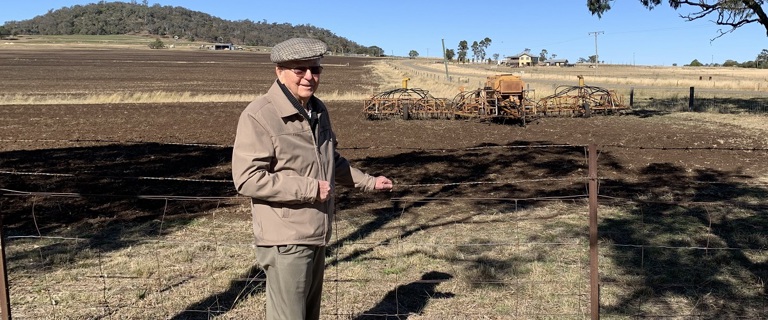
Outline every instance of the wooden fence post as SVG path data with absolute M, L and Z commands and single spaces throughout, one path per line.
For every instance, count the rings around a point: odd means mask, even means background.
M 590 307 L 592 320 L 599 320 L 599 284 L 598 261 L 598 230 L 597 207 L 598 203 L 597 198 L 597 148 L 595 144 L 589 144 L 588 149 L 588 181 L 589 217 L 589 237 L 590 265 Z
M 0 285 L 3 285 L 0 289 L 0 318 L 3 320 L 10 320 L 11 318 L 9 288 L 8 282 L 5 243 L 3 230 L 4 228 L 2 211 L 0 213 Z
M 693 111 L 694 109 L 694 88 L 693 85 L 690 89 L 689 100 L 688 111 Z

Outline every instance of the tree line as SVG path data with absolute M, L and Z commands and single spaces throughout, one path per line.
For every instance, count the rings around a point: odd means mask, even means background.
M 458 62 L 463 63 L 473 61 L 481 62 L 486 60 L 486 49 L 491 45 L 492 41 L 490 38 L 486 37 L 479 41 L 474 41 L 471 45 L 465 40 L 461 40 L 458 45 L 456 51 L 453 49 L 447 49 L 444 51 L 445 59 L 452 62 L 455 56 Z M 408 55 L 412 58 L 419 56 L 418 51 L 412 50 Z M 468 58 L 468 55 L 470 48 L 472 52 L 472 59 Z M 499 54 L 493 54 L 493 59 L 498 60 Z
M 270 23 L 266 20 L 258 21 L 245 20 L 231 21 L 215 17 L 205 13 L 180 7 L 154 5 L 149 6 L 147 0 L 138 3 L 133 0 L 129 2 L 111 2 L 101 1 L 95 4 L 77 5 L 49 11 L 45 14 L 24 21 L 9 21 L 0 27 L 0 37 L 23 35 L 109 35 L 132 34 L 165 37 L 176 37 L 190 41 L 218 42 L 249 46 L 271 46 L 293 37 L 306 37 L 319 39 L 327 43 L 330 50 L 336 53 L 345 53 L 366 54 L 374 56 L 382 56 L 384 52 L 380 47 L 374 46 L 367 47 L 335 34 L 328 30 L 307 24 L 295 25 L 288 23 Z
M 729 59 L 721 64 L 717 63 L 704 64 L 697 59 L 695 59 L 689 64 L 684 65 L 686 66 L 712 66 L 719 67 L 717 66 L 728 67 L 757 68 L 764 69 L 768 69 L 768 49 L 762 49 L 762 51 L 757 55 L 755 60 L 740 62 Z

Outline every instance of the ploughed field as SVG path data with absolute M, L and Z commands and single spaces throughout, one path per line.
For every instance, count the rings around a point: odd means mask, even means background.
M 623 151 L 622 167 L 639 169 L 648 164 L 667 162 L 687 168 L 709 168 L 728 171 L 739 170 L 758 175 L 763 171 L 757 163 L 761 153 L 721 153 L 703 163 L 697 163 L 695 152 L 659 152 L 655 148 L 688 148 L 741 149 L 764 148 L 768 143 L 761 132 L 730 125 L 721 125 L 684 116 L 669 118 L 665 113 L 641 112 L 625 116 L 582 118 L 544 118 L 525 127 L 470 121 L 421 120 L 417 121 L 368 121 L 362 116 L 362 101 L 327 101 L 341 147 L 371 147 L 375 150 L 343 152 L 351 158 L 366 157 L 370 152 L 381 153 L 380 149 L 423 148 L 430 149 L 472 147 L 490 143 L 504 145 L 520 142 L 543 144 L 595 144 L 607 146 L 646 147 L 635 151 Z M 120 92 L 189 92 L 200 95 L 219 94 L 257 95 L 265 92 L 275 78 L 268 54 L 235 51 L 110 49 L 50 49 L 44 48 L 0 49 L 0 80 L 3 84 L 3 95 L 69 95 L 74 96 Z M 60 105 L 14 105 L 1 107 L 3 146 L 3 151 L 72 147 L 66 140 L 105 140 L 168 143 L 232 144 L 238 114 L 248 102 L 206 102 L 146 104 Z M 328 56 L 324 61 L 325 67 L 318 96 L 322 98 L 324 92 L 358 93 L 365 96 L 382 83 L 397 83 L 374 78 L 366 66 L 376 59 Z M 381 85 L 380 90 L 391 89 Z
M 365 120 L 362 101 L 326 101 L 343 155 L 366 172 L 386 175 L 395 181 L 395 191 L 387 194 L 364 194 L 343 188 L 337 193 L 341 200 L 339 220 L 349 219 L 392 207 L 391 199 L 416 198 L 516 198 L 558 197 L 584 194 L 585 181 L 567 180 L 586 177 L 587 164 L 584 145 L 598 145 L 598 175 L 602 180 L 600 195 L 624 199 L 657 199 L 667 201 L 730 201 L 732 186 L 756 185 L 751 194 L 766 196 L 768 177 L 766 130 L 708 120 L 696 114 L 673 114 L 640 110 L 627 115 L 584 118 L 544 118 L 523 126 L 467 120 Z M 146 203 L 131 196 L 235 197 L 230 180 L 229 161 L 238 115 L 249 101 L 235 102 L 196 102 L 117 104 L 0 105 L 0 178 L 5 226 L 11 236 L 49 234 L 73 237 L 108 239 L 115 229 L 156 219 L 159 212 L 179 220 L 163 224 L 165 233 L 190 223 L 187 218 L 215 209 L 246 226 L 250 216 L 238 205 L 196 203 L 172 210 L 161 210 L 163 203 Z M 61 96 L 81 97 L 95 94 L 129 92 L 189 92 L 202 96 L 213 94 L 260 95 L 274 82 L 274 67 L 267 54 L 234 51 L 119 49 L 13 48 L 1 47 L 0 52 L 2 95 Z M 369 67 L 377 59 L 328 56 L 317 97 L 323 98 L 323 92 L 351 93 L 366 96 L 373 90 L 392 89 L 380 84 L 398 82 L 375 77 Z M 50 204 L 44 193 L 35 199 L 16 192 L 73 193 L 83 196 Z M 66 259 L 36 264 L 43 273 L 68 268 Z M 22 264 L 11 270 L 12 300 L 24 294 L 14 289 L 14 272 L 30 273 Z M 426 215 L 447 215 L 460 210 L 447 204 Z M 21 249 L 8 256 L 21 262 L 28 258 Z M 552 180 L 540 183 L 514 183 L 547 178 Z M 372 308 L 364 304 L 351 308 L 360 312 Z M 110 243 L 103 251 L 126 245 Z M 629 294 L 616 299 L 626 302 L 634 298 Z M 705 191 L 698 183 L 713 182 Z M 766 228 L 764 224 L 753 231 L 756 235 Z

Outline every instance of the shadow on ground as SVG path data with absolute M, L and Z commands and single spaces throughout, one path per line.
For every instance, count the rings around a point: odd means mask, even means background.
M 601 181 L 600 195 L 625 200 L 615 205 L 626 209 L 627 215 L 602 217 L 599 229 L 602 242 L 620 246 L 601 249 L 623 273 L 635 274 L 642 279 L 639 283 L 627 284 L 629 292 L 602 310 L 607 314 L 622 315 L 647 313 L 646 305 L 654 305 L 656 312 L 676 312 L 665 297 L 669 295 L 693 301 L 711 299 L 720 306 L 714 308 L 702 303 L 694 312 L 708 318 L 765 317 L 766 286 L 755 279 L 768 279 L 767 261 L 753 258 L 751 251 L 763 252 L 768 245 L 768 208 L 762 199 L 768 198 L 768 190 L 746 183 L 751 178 L 738 172 L 702 168 L 692 172 L 672 163 L 651 163 L 640 169 L 625 168 L 608 150 L 600 154 L 600 169 L 635 178 Z M 31 192 L 73 193 L 78 197 L 27 196 L 6 191 L 1 204 L 8 236 L 33 235 L 76 237 L 88 240 L 82 245 L 106 251 L 131 246 L 129 242 L 120 241 L 122 232 L 132 226 L 141 226 L 146 236 L 169 233 L 189 223 L 208 210 L 223 205 L 219 200 L 167 202 L 162 196 L 229 197 L 236 195 L 229 181 L 229 148 L 151 144 L 137 144 L 5 152 L 0 155 L 0 168 L 11 168 L 18 173 L 0 175 L 0 184 L 4 189 Z M 328 248 L 329 258 L 344 243 L 363 240 L 401 215 L 424 205 L 419 199 L 460 197 L 477 199 L 469 202 L 481 212 L 489 206 L 503 212 L 545 205 L 540 199 L 585 195 L 587 166 L 584 146 L 538 147 L 552 143 L 546 141 L 517 141 L 504 145 L 478 145 L 474 148 L 433 151 L 412 151 L 386 156 L 362 159 L 355 164 L 369 171 L 402 178 L 401 185 L 439 185 L 435 188 L 403 188 L 384 197 L 411 198 L 415 201 L 394 202 L 393 207 L 375 213 L 375 218 Z M 428 299 L 424 292 L 437 294 L 434 283 L 417 281 L 385 295 L 380 302 L 363 314 L 376 314 L 402 310 L 419 313 Z M 185 309 L 223 314 L 238 303 L 243 296 L 258 293 L 261 289 L 234 278 L 229 289 L 192 304 Z M 341 211 L 350 212 L 373 201 L 382 201 L 382 194 L 363 194 L 349 189 L 339 193 Z M 468 222 L 463 217 L 452 220 L 437 219 L 412 226 L 394 236 L 402 241 L 417 232 L 426 232 L 441 225 Z M 514 257 L 501 261 L 487 261 L 475 253 L 473 265 L 493 264 L 500 274 L 527 263 Z M 329 266 L 366 257 L 369 251 L 356 251 L 328 262 Z M 453 277 L 439 271 L 425 271 L 423 280 L 443 280 Z M 413 304 L 392 305 L 392 296 L 403 295 Z M 71 260 L 45 266 L 52 269 L 68 267 Z M 750 283 L 759 286 L 760 295 L 742 288 Z M 184 311 L 173 319 L 198 319 Z M 497 198 L 519 199 L 515 201 L 482 200 L 492 194 Z M 252 279 L 258 270 L 254 267 L 241 277 Z M 564 229 L 568 238 L 585 230 Z M 206 181 L 149 179 L 149 177 L 194 179 Z M 724 248 L 728 250 L 669 249 L 667 248 Z M 19 255 L 39 255 L 42 248 Z M 468 189 L 462 182 L 480 182 Z M 607 275 L 601 279 L 610 282 L 613 276 Z M 160 196 L 156 200 L 140 196 Z M 544 181 L 541 177 L 558 178 Z
M 454 297 L 455 294 L 448 292 L 437 292 L 436 287 L 442 282 L 450 280 L 453 276 L 446 273 L 435 271 L 431 271 L 422 275 L 421 279 L 410 283 L 399 286 L 388 292 L 386 294 L 377 305 L 364 312 L 352 319 L 359 320 L 392 319 L 406 319 L 412 315 L 420 315 L 423 311 L 429 301 L 433 299 L 445 299 Z
M 264 292 L 264 281 L 265 275 L 259 266 L 253 266 L 246 272 L 236 279 L 232 279 L 229 286 L 226 290 L 212 295 L 200 301 L 194 303 L 186 307 L 184 311 L 168 319 L 170 320 L 207 320 L 213 317 L 225 314 L 229 311 L 235 309 L 239 303 L 251 296 Z

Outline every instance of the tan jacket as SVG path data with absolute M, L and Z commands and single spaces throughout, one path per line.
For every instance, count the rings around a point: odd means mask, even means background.
M 253 229 L 257 245 L 265 246 L 287 244 L 327 245 L 330 239 L 335 204 L 333 195 L 324 203 L 316 202 L 319 180 L 329 181 L 334 189 L 335 183 L 360 188 L 366 191 L 374 189 L 375 178 L 351 167 L 346 159 L 336 152 L 336 138 L 331 126 L 327 110 L 320 100 L 315 99 L 315 107 L 319 112 L 319 122 L 316 130 L 317 140 L 315 140 L 308 121 L 298 112 L 275 81 L 266 95 L 260 96 L 249 104 L 240 116 L 232 155 L 232 173 L 235 186 L 239 193 L 252 198 Z

